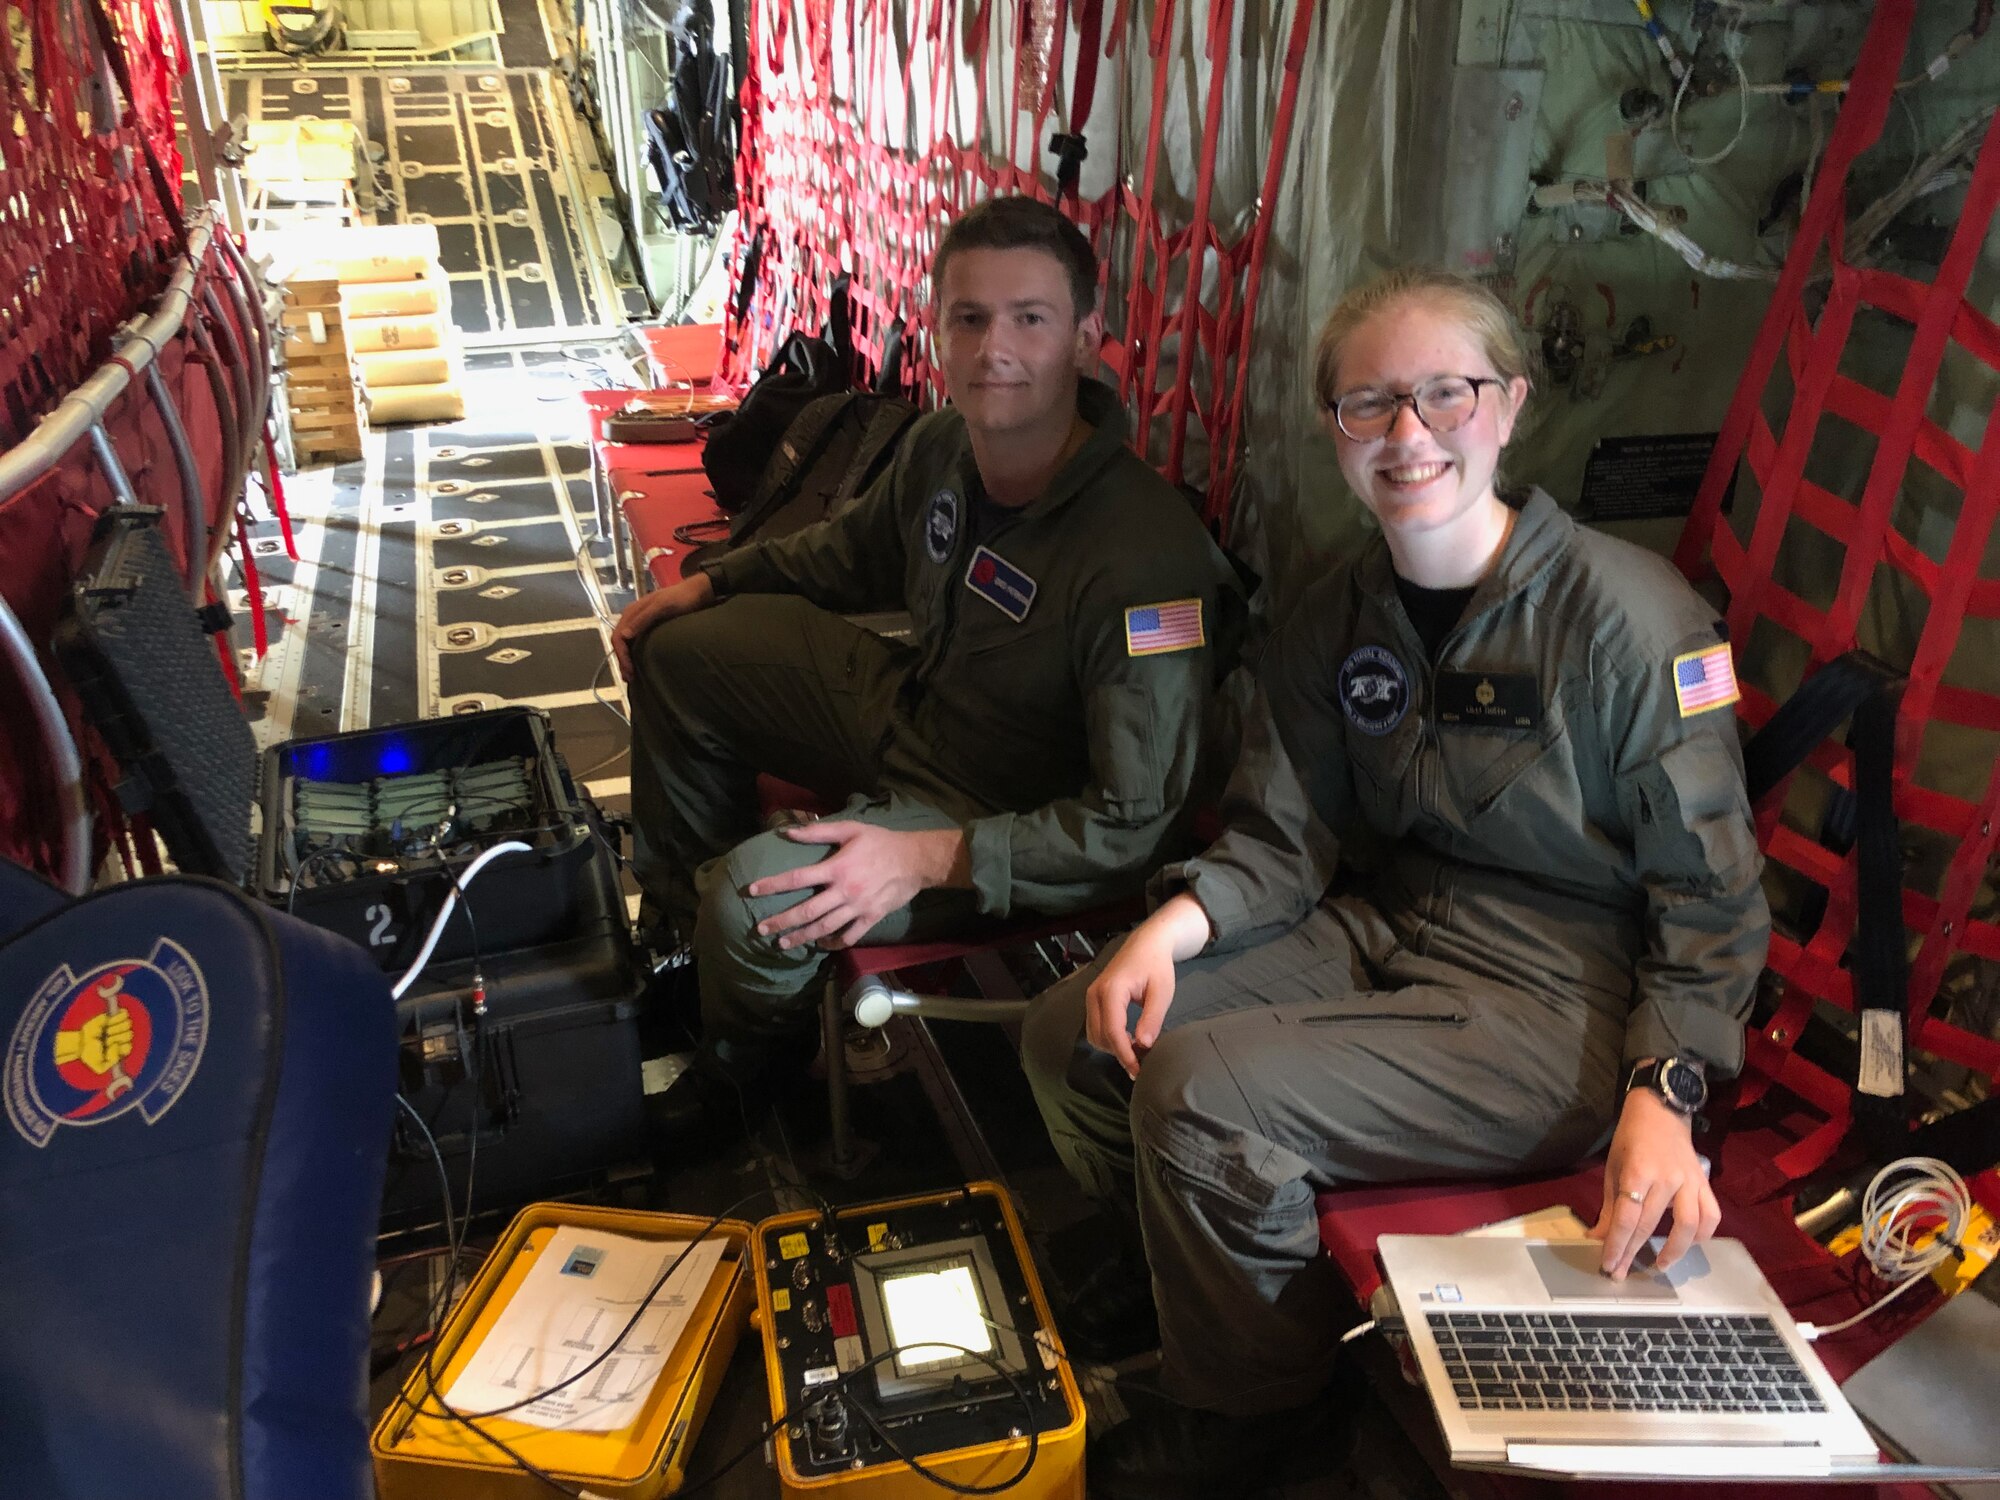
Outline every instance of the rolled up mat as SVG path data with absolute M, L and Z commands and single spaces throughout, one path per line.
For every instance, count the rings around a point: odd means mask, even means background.
M 439 348 L 443 343 L 441 320 L 435 314 L 402 316 L 350 317 L 345 324 L 349 351 L 356 354 L 373 353 L 391 350 L 417 350 Z
M 466 414 L 462 388 L 455 381 L 426 385 L 390 387 L 379 391 L 366 391 L 370 423 L 375 424 L 459 420 Z
M 351 318 L 438 313 L 440 288 L 428 279 L 342 287 L 341 299 L 344 312 Z
M 367 353 L 354 356 L 365 387 L 371 392 L 381 389 L 450 383 L 452 376 L 451 360 L 443 350 L 396 351 Z
M 408 282 L 424 278 L 429 262 L 428 257 L 418 253 L 381 253 L 354 255 L 335 252 L 328 255 L 327 263 L 334 269 L 335 277 L 343 286 Z

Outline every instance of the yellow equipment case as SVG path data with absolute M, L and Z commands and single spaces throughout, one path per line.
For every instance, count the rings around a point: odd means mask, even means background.
M 905 1463 L 909 1458 L 959 1486 L 1007 1486 L 1008 1500 L 1083 1500 L 1086 1414 L 1011 1200 L 998 1185 L 981 1181 L 953 1191 L 836 1210 L 831 1224 L 812 1210 L 764 1220 L 754 1232 L 751 1262 L 773 1416 L 789 1419 L 774 1435 L 777 1468 L 784 1500 L 933 1500 L 947 1492 Z M 949 1357 L 945 1351 L 977 1349 L 986 1329 L 984 1358 Z M 954 1328 L 950 1345 L 921 1342 Z
M 676 1491 L 686 1478 L 687 1459 L 748 1319 L 753 1295 L 745 1257 L 752 1230 L 749 1223 L 675 1215 L 555 1203 L 533 1204 L 516 1216 L 439 1335 L 431 1365 L 420 1363 L 374 1429 L 372 1448 L 379 1500 L 547 1500 L 548 1488 L 464 1424 L 442 1413 L 430 1390 L 448 1391 L 560 1228 L 570 1227 L 657 1241 L 691 1241 L 703 1232 L 724 1242 L 721 1263 L 696 1298 L 687 1323 L 635 1423 L 610 1432 L 572 1432 L 536 1426 L 503 1416 L 479 1420 L 479 1426 L 550 1475 L 609 1500 L 653 1500 Z

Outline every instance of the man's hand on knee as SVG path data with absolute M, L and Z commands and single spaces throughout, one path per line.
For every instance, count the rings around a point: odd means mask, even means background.
M 623 680 L 630 682 L 634 679 L 633 652 L 641 636 L 656 624 L 705 608 L 716 602 L 713 583 L 706 573 L 698 572 L 693 576 L 654 590 L 638 598 L 622 612 L 612 631 L 612 644 Z
M 836 846 L 825 860 L 750 883 L 744 894 L 754 898 L 813 888 L 817 894 L 759 923 L 759 935 L 777 937 L 779 948 L 788 950 L 814 941 L 829 949 L 853 946 L 882 919 L 905 906 L 923 889 L 970 885 L 964 837 L 957 828 L 900 832 L 853 820 L 831 820 L 783 830 L 784 836 L 798 843 Z

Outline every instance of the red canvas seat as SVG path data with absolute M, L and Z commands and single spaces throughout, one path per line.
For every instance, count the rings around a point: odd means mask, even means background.
M 654 377 L 663 387 L 684 386 L 707 387 L 712 383 L 722 352 L 722 332 L 720 324 L 692 324 L 664 327 L 642 327 L 637 331 L 647 353 Z
M 701 466 L 701 443 L 618 443 L 603 436 L 604 421 L 642 393 L 626 390 L 582 391 L 592 455 L 592 482 L 600 534 L 611 539 L 618 581 L 641 592 L 679 580 L 686 555 L 693 547 L 673 536 L 678 527 L 721 518 Z

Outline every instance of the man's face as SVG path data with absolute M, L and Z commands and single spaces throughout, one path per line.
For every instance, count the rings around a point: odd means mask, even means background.
M 975 433 L 999 436 L 1067 424 L 1072 420 L 1078 377 L 1094 365 L 1102 335 L 1102 318 L 1094 311 L 1078 320 L 1066 270 L 1053 254 L 1034 248 L 974 248 L 958 251 L 947 260 L 940 286 L 937 329 L 942 370 L 954 405 Z

